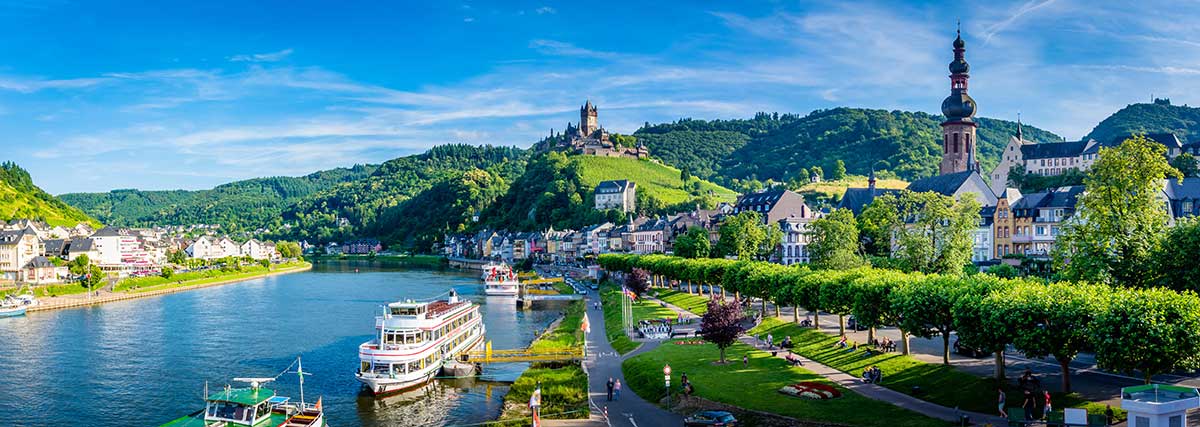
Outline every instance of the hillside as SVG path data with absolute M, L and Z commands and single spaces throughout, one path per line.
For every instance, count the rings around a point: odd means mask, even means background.
M 943 117 L 924 113 L 850 108 L 836 108 L 815 111 L 805 116 L 760 113 L 750 120 L 681 120 L 673 123 L 642 127 L 634 135 L 649 146 L 652 154 L 668 163 L 736 189 L 742 181 L 791 180 L 801 169 L 818 166 L 829 172 L 837 159 L 845 160 L 848 173 L 866 175 L 873 166 L 878 170 L 888 170 L 907 181 L 935 175 L 940 153 L 940 123 Z M 978 117 L 980 161 L 985 171 L 995 165 L 1009 137 L 1015 133 L 1015 122 Z M 1028 138 L 1039 141 L 1061 140 L 1058 135 L 1026 125 L 1024 131 Z
M 816 183 L 806 183 L 802 186 L 793 190 L 800 194 L 804 195 L 806 201 L 815 208 L 824 207 L 835 207 L 845 193 L 848 188 L 868 188 L 868 178 L 864 176 L 851 175 L 841 180 L 831 181 L 824 181 Z M 878 177 L 875 188 L 884 189 L 906 189 L 910 183 L 899 179 Z
M 374 165 L 357 165 L 351 168 L 340 168 L 318 172 L 301 177 L 277 177 L 257 178 L 224 184 L 209 190 L 189 191 L 185 190 L 143 191 L 130 189 L 114 190 L 107 193 L 71 193 L 60 196 L 64 201 L 110 224 L 121 226 L 219 224 L 230 230 L 254 230 L 261 227 L 273 229 L 282 225 L 279 219 L 283 210 L 302 198 L 339 183 L 363 179 L 379 167 Z
M 484 211 L 482 220 L 489 226 L 518 230 L 534 230 L 552 226 L 559 229 L 581 227 L 605 221 L 623 222 L 628 219 L 616 209 L 603 212 L 594 210 L 593 188 L 601 181 L 627 179 L 637 183 L 637 210 L 639 214 L 651 216 L 694 209 L 696 205 L 712 206 L 721 201 L 732 201 L 737 197 L 733 191 L 695 177 L 690 177 L 685 184 L 678 169 L 648 160 L 586 156 L 566 156 L 560 153 L 551 153 L 532 159 L 525 174 L 512 183 L 508 191 Z
M 1200 139 L 1200 108 L 1171 105 L 1169 100 L 1156 99 L 1154 103 L 1131 104 L 1114 113 L 1099 123 L 1084 139 L 1090 138 L 1106 144 L 1117 137 L 1133 133 L 1149 133 L 1168 132 L 1173 133 L 1184 142 Z
M 11 162 L 0 163 L 0 220 L 31 219 L 44 221 L 50 225 L 72 227 L 83 221 L 95 227 L 99 227 L 100 223 L 83 212 L 52 196 L 33 184 L 32 179 L 28 172 Z

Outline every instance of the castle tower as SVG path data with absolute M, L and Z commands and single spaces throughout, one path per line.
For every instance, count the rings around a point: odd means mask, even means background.
M 582 132 L 583 136 L 590 136 L 599 128 L 598 121 L 598 115 L 596 107 L 587 100 L 581 108 L 580 115 L 580 123 L 579 130 Z
M 949 65 L 951 85 L 951 94 L 942 102 L 942 111 L 947 120 L 941 124 L 943 131 L 943 157 L 939 167 L 940 174 L 950 174 L 970 170 L 979 170 L 975 159 L 977 123 L 973 120 L 976 110 L 976 103 L 967 93 L 969 74 L 969 65 L 964 58 L 965 44 L 959 33 L 953 43 L 954 59 Z

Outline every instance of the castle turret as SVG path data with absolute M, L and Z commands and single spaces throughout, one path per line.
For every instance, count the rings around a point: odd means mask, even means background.
M 579 129 L 582 132 L 583 136 L 589 136 L 599 129 L 597 108 L 587 100 L 581 108 L 580 113 L 581 115 Z
M 975 169 L 976 131 L 977 125 L 973 119 L 976 112 L 976 103 L 967 93 L 970 66 L 965 60 L 965 44 L 959 32 L 953 43 L 954 59 L 949 65 L 952 93 L 943 101 L 942 111 L 947 120 L 941 124 L 943 131 L 943 158 L 939 166 L 939 174 L 949 174 Z

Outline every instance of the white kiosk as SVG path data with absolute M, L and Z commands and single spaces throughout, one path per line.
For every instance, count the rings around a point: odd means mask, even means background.
M 1187 410 L 1200 407 L 1200 394 L 1195 388 L 1189 387 L 1154 384 L 1122 388 L 1122 396 L 1121 407 L 1128 412 L 1128 427 L 1183 427 L 1187 425 Z

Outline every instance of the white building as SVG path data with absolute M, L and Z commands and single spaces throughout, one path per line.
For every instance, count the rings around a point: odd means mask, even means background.
M 269 250 L 266 244 L 255 239 L 250 239 L 242 244 L 239 249 L 241 256 L 249 257 L 256 260 L 267 259 L 272 259 L 272 252 L 274 252 L 274 246 L 272 245 Z
M 0 231 L 0 279 L 16 280 L 27 264 L 42 253 L 41 241 L 34 229 L 27 227 L 20 230 L 12 230 Z
M 612 180 L 600 182 L 596 187 L 594 191 L 595 205 L 595 210 L 619 209 L 623 212 L 631 212 L 635 210 L 636 204 L 636 183 L 626 180 Z
M 811 236 L 809 233 L 809 225 L 816 217 L 790 217 L 779 220 L 779 225 L 783 233 L 783 236 L 780 247 L 780 254 L 779 262 L 785 265 L 790 265 L 800 263 L 808 263 L 810 260 L 809 252 L 807 247 L 811 241 Z

